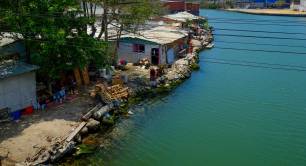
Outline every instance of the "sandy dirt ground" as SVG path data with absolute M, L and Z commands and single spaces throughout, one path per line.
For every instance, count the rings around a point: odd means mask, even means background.
M 41 149 L 50 146 L 51 144 L 64 138 L 76 127 L 81 116 L 87 112 L 93 105 L 92 100 L 87 96 L 80 96 L 72 100 L 61 105 L 51 108 L 46 111 L 38 111 L 31 115 L 27 116 L 23 116 L 20 121 L 16 122 L 12 122 L 0 124 L 0 165 L 13 165 L 17 162 L 21 162 L 25 161 L 29 157 L 34 155 Z
M 295 11 L 288 9 L 227 9 L 228 11 L 232 11 L 245 13 L 254 14 L 273 15 L 284 15 L 291 16 L 289 15 L 294 16 L 305 16 L 306 18 L 306 12 Z

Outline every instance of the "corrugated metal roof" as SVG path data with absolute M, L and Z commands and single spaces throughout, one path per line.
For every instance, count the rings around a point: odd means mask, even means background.
M 10 44 L 16 41 L 14 38 L 14 36 L 10 33 L 8 33 L 4 32 L 0 34 L 0 47 Z
M 181 12 L 173 14 L 162 16 L 165 18 L 173 20 L 182 22 L 186 22 L 188 20 L 205 19 L 202 17 L 196 16 L 192 14 L 185 11 L 183 12 Z
M 188 32 L 184 30 L 180 29 L 178 29 L 175 27 L 161 26 L 159 26 L 148 30 L 140 31 L 134 34 L 135 33 L 131 33 L 123 35 L 122 36 L 121 38 L 131 38 L 144 40 L 159 44 L 166 44 L 171 43 L 177 40 L 185 37 L 188 36 Z
M 27 64 L 22 62 L 18 62 L 18 63 L 12 65 L 8 65 L 1 63 L 0 64 L 0 80 L 5 78 L 18 75 L 29 72 L 36 70 L 39 68 L 38 66 L 34 65 Z

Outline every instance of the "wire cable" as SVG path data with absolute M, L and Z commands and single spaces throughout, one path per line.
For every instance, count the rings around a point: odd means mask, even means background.
M 275 31 L 271 31 L 257 30 L 253 30 L 239 29 L 235 29 L 229 28 L 231 29 L 225 28 L 214 28 L 214 30 L 228 31 L 243 32 L 252 32 L 265 33 L 282 34 L 297 35 L 306 35 L 306 33 L 296 32 L 287 32 Z
M 205 60 L 202 62 L 209 63 L 219 64 L 226 65 L 238 66 L 247 67 L 257 68 L 266 69 L 274 69 L 278 70 L 293 71 L 302 72 L 306 72 L 306 69 L 290 68 L 279 67 L 265 66 L 253 64 L 249 64 L 239 63 L 223 61 L 206 60 Z
M 250 45 L 263 46 L 274 46 L 281 47 L 296 48 L 305 48 L 306 50 L 306 46 L 298 45 L 293 45 L 279 44 L 275 44 L 263 43 L 247 42 L 227 41 L 218 40 L 214 40 L 214 42 L 219 43 L 234 44 L 246 44 Z
M 226 36 L 237 37 L 252 38 L 270 39 L 287 40 L 291 40 L 306 41 L 306 38 L 299 38 L 285 37 L 281 37 L 265 36 L 261 36 L 249 35 L 245 35 L 229 34 L 217 33 L 213 33 L 213 35 L 218 36 Z
M 246 19 L 240 18 L 239 19 L 235 18 L 230 18 L 214 17 L 206 17 L 210 20 L 223 20 L 221 21 L 225 20 L 238 21 L 246 21 L 261 22 L 269 22 L 284 23 L 306 23 L 306 19 L 300 17 L 301 20 L 297 20 L 293 21 L 292 20 L 276 19 L 256 19 L 250 18 Z
M 213 48 L 220 49 L 228 50 L 243 51 L 249 51 L 258 52 L 273 53 L 289 54 L 294 55 L 305 55 L 306 57 L 306 52 L 301 52 L 285 51 L 279 51 L 273 50 L 257 49 L 252 49 L 240 48 L 228 47 L 224 47 L 216 46 Z
M 243 60 L 228 59 L 214 58 L 207 58 L 205 57 L 200 59 L 207 60 L 214 60 L 223 61 L 232 62 L 245 63 L 250 64 L 263 65 L 276 66 L 287 67 L 292 68 L 296 68 L 305 69 L 306 71 L 306 66 L 291 65 L 285 64 L 270 63 L 262 62 L 247 61 Z
M 265 23 L 263 24 L 259 23 L 242 22 L 244 21 L 239 22 L 237 21 L 238 22 L 226 21 L 209 21 L 209 23 L 217 23 L 226 24 L 224 23 L 229 24 L 235 24 L 235 25 L 239 24 L 256 25 L 260 25 L 273 26 L 277 26 L 292 27 L 306 27 L 306 25 L 302 25 L 290 24 L 281 24 Z

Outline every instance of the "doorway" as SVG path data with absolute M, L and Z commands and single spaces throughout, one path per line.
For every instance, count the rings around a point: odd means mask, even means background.
M 154 65 L 158 65 L 159 63 L 159 48 L 152 48 L 151 51 L 151 63 Z

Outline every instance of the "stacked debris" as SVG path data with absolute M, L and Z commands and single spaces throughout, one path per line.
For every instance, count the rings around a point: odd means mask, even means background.
M 97 84 L 95 88 L 95 95 L 99 95 L 104 102 L 107 103 L 112 103 L 114 101 L 123 99 L 127 99 L 129 95 L 129 88 L 125 87 L 122 86 L 124 85 L 119 84 L 111 86 L 109 86 L 109 87 L 103 84 Z
M 142 58 L 139 62 L 139 66 L 144 67 L 146 69 L 148 69 L 150 67 L 150 63 L 149 59 L 145 58 L 143 60 Z

